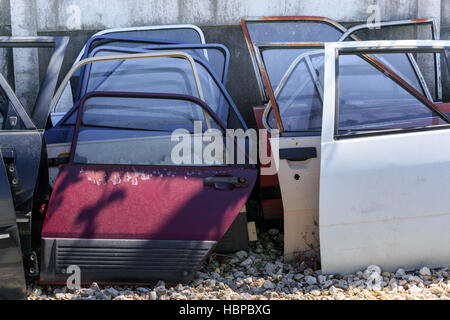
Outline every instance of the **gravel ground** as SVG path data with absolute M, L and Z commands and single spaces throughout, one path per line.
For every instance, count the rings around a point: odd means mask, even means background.
M 241 251 L 231 255 L 212 255 L 193 281 L 186 285 L 179 284 L 173 287 L 166 286 L 162 280 L 153 287 L 98 286 L 95 282 L 89 287 L 84 287 L 79 290 L 70 290 L 61 286 L 45 286 L 30 284 L 28 288 L 28 300 L 167 300 L 171 299 L 182 300 L 204 300 L 208 299 L 245 300 L 287 299 L 304 300 L 356 300 L 360 299 L 381 300 L 418 300 L 437 299 L 450 300 L 450 272 L 449 268 L 435 269 L 423 268 L 413 271 L 398 270 L 394 273 L 384 272 L 377 266 L 371 266 L 355 274 L 337 275 L 322 275 L 320 270 L 313 270 L 314 262 L 285 264 L 282 259 L 283 235 L 275 228 L 259 235 L 259 240 L 251 244 L 248 251 Z

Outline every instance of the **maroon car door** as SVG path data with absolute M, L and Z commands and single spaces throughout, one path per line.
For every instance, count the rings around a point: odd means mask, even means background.
M 223 164 L 223 152 L 213 153 L 213 161 L 200 161 L 208 147 L 211 132 L 216 132 L 215 138 L 225 142 L 225 127 L 210 108 L 197 98 L 172 94 L 90 93 L 83 99 L 80 109 L 69 163 L 61 168 L 48 207 L 42 233 L 42 261 L 41 280 L 45 282 L 61 282 L 68 278 L 66 271 L 69 266 L 76 265 L 81 269 L 81 282 L 96 281 L 106 283 L 147 283 L 162 279 L 168 282 L 184 282 L 189 280 L 223 236 L 246 203 L 256 180 L 257 170 L 249 164 Z M 192 163 L 177 164 L 175 160 L 180 141 L 174 141 L 172 132 L 177 128 L 186 133 L 185 151 L 192 147 Z M 237 155 L 239 147 L 234 139 L 227 139 L 233 142 L 231 147 Z M 194 126 L 199 124 L 205 126 L 201 132 L 195 132 Z

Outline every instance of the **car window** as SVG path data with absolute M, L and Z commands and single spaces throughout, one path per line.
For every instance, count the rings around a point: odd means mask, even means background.
M 295 63 L 290 75 L 287 79 L 278 89 L 276 93 L 276 100 L 280 111 L 280 115 L 283 125 L 285 131 L 311 131 L 320 132 L 321 128 L 322 112 L 322 101 L 323 73 L 323 54 L 315 54 L 311 56 L 307 55 L 297 63 Z M 269 115 L 269 124 L 272 128 L 276 127 L 276 122 L 272 110 Z M 320 87 L 315 84 L 312 72 L 318 78 Z M 312 65 L 309 66 L 306 59 L 310 59 Z
M 410 93 L 379 71 L 371 64 L 359 57 L 345 55 L 340 62 L 340 78 L 341 109 L 340 128 L 344 130 L 356 130 L 358 126 L 357 118 L 361 120 L 360 130 L 371 130 L 370 122 L 360 119 L 357 113 L 360 109 L 351 107 L 357 105 L 372 106 L 375 114 L 370 117 L 378 117 L 378 120 L 383 119 L 383 114 L 388 114 L 387 110 L 377 115 L 374 111 L 383 104 L 394 104 L 388 113 L 393 115 L 389 125 L 389 117 L 385 118 L 386 124 L 378 127 L 391 128 L 396 122 L 393 109 L 401 107 L 408 114 L 403 120 L 414 119 L 419 119 L 436 116 L 431 110 L 420 102 Z M 323 64 L 323 54 L 304 55 L 301 59 L 294 62 L 286 73 L 276 93 L 276 98 L 285 132 L 307 132 L 320 134 L 322 119 L 322 101 L 318 90 L 323 88 L 324 71 Z M 391 62 L 404 59 L 405 53 L 394 54 L 373 55 L 372 58 L 379 60 L 387 67 L 392 67 Z M 308 56 L 311 60 L 311 64 L 318 80 L 320 87 L 314 86 L 314 80 L 305 60 Z M 272 128 L 278 128 L 272 109 L 268 116 L 268 125 Z M 441 120 L 435 119 L 423 123 L 436 124 L 441 124 Z M 397 69 L 392 68 L 402 79 L 404 74 Z M 408 125 L 408 121 L 402 122 L 404 127 Z M 415 126 L 416 122 L 410 122 L 409 126 Z
M 337 41 L 343 33 L 343 31 L 330 24 L 320 20 L 313 21 L 303 20 L 271 21 L 269 20 L 260 20 L 256 21 L 247 21 L 246 24 L 251 40 L 253 44 L 272 42 L 330 42 Z
M 338 129 L 340 134 L 353 133 L 364 131 L 395 129 L 403 129 L 443 124 L 447 123 L 434 112 L 401 86 L 361 57 L 356 55 L 340 55 L 339 60 L 339 75 L 338 79 L 339 93 L 339 120 Z
M 82 92 L 84 94 L 95 91 L 150 92 L 169 93 L 184 94 L 199 97 L 195 80 L 190 64 L 185 59 L 172 58 L 169 57 L 165 58 L 154 58 L 106 61 L 97 62 L 89 65 L 86 69 L 85 75 L 86 79 L 86 89 Z M 208 69 L 200 63 L 196 62 L 197 70 L 204 95 L 205 101 L 225 124 L 229 123 L 230 109 L 233 109 L 231 98 L 226 97 L 224 89 L 220 88 L 218 80 L 213 78 Z M 74 124 L 73 118 L 66 123 Z
M 295 60 L 300 56 L 312 50 L 313 49 L 301 49 L 297 48 L 293 49 L 287 49 L 265 48 L 261 49 L 261 53 L 266 71 L 268 75 L 270 83 L 274 91 L 279 86 L 282 78 L 285 74 L 288 69 Z
M 198 44 L 202 43 L 202 38 L 199 32 L 192 28 L 171 28 L 169 29 L 158 29 L 136 30 L 119 31 L 109 32 L 105 33 L 108 34 L 123 37 L 145 38 L 152 39 L 162 39 L 168 41 L 180 42 L 194 44 Z
M 386 58 L 394 68 L 403 73 L 403 79 L 424 95 L 434 100 L 439 100 L 442 96 L 440 85 L 439 78 L 436 72 L 440 67 L 433 61 L 440 55 L 432 53 L 407 54 L 399 54 L 395 55 L 379 54 L 376 56 Z M 371 28 L 364 25 L 356 26 L 354 31 L 349 30 L 346 37 L 347 40 L 352 36 L 356 36 L 362 40 L 387 40 L 391 39 L 400 40 L 435 40 L 439 39 L 439 33 L 434 32 L 436 27 L 433 20 L 429 19 L 422 19 L 422 21 L 399 21 L 387 22 L 379 28 Z M 420 73 L 420 79 L 416 72 Z M 419 83 L 421 79 L 424 83 Z
M 278 85 L 282 75 L 298 54 L 297 49 L 275 48 L 268 50 L 261 50 L 263 45 L 274 43 L 280 44 L 308 42 L 308 43 L 331 42 L 336 41 L 343 35 L 346 30 L 343 26 L 336 22 L 329 19 L 318 17 L 291 17 L 287 18 L 275 17 L 263 17 L 259 18 L 254 18 L 242 19 L 241 23 L 246 39 L 254 66 L 262 98 L 265 102 L 269 99 L 269 95 L 266 82 L 269 81 L 274 91 Z M 265 62 L 267 70 L 267 75 L 269 79 L 266 78 L 261 69 L 260 55 Z
M 216 48 L 209 47 L 196 49 L 181 45 L 148 46 L 145 46 L 133 49 L 126 49 L 129 51 L 124 51 L 120 48 L 108 46 L 103 46 L 91 52 L 90 57 L 103 56 L 112 55 L 125 52 L 134 53 L 156 51 L 154 52 L 167 51 L 167 52 L 174 51 L 182 51 L 201 61 L 211 69 L 219 80 L 220 79 L 225 84 L 227 69 L 227 51 Z
M 210 134 L 208 129 L 215 129 L 211 135 L 219 135 L 218 139 L 223 139 L 223 130 L 212 117 L 207 114 L 199 104 L 188 99 L 160 98 L 94 96 L 89 98 L 84 102 L 79 130 L 73 159 L 74 163 L 105 164 L 162 165 L 176 165 L 172 160 L 172 150 L 177 143 L 172 137 L 173 130 L 180 130 L 189 135 L 198 134 L 201 139 L 203 134 Z M 194 139 L 187 144 L 194 150 Z M 223 160 L 223 154 L 215 155 Z M 199 140 L 204 142 L 204 138 Z

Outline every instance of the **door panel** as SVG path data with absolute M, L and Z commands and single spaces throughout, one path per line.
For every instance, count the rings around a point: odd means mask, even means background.
M 23 265 L 19 234 L 16 222 L 16 217 L 7 175 L 4 163 L 0 158 L 0 299 L 22 299 L 26 297 L 26 291 Z
M 318 212 L 319 196 L 320 142 L 320 136 L 313 136 L 311 137 L 283 137 L 279 138 L 279 145 L 280 155 L 278 172 L 284 211 L 284 249 L 285 259 L 292 260 L 298 255 L 305 256 L 315 256 L 319 254 L 319 234 L 318 225 L 319 219 Z M 314 149 L 316 152 L 316 158 L 308 152 Z M 272 138 L 271 143 L 272 150 L 277 150 L 276 146 L 273 145 L 274 141 Z M 306 156 L 303 150 L 307 150 L 308 155 Z M 306 158 L 310 158 L 302 161 L 297 160 Z M 285 153 L 285 159 L 282 158 Z
M 71 263 L 80 266 L 82 281 L 112 282 L 149 282 L 161 279 L 173 282 L 189 280 L 213 248 L 229 228 L 245 204 L 255 182 L 257 173 L 256 169 L 245 169 L 222 167 L 182 167 L 97 165 L 71 164 L 62 167 L 50 200 L 42 233 L 43 243 L 43 268 L 40 279 L 46 282 L 60 282 L 67 278 L 64 271 Z
M 0 299 L 17 299 L 26 297 L 25 277 L 24 272 L 23 255 L 26 255 L 26 264 L 30 266 L 25 269 L 31 274 L 37 273 L 37 268 L 31 266 L 29 257 L 34 257 L 31 246 L 31 225 L 33 201 L 40 165 L 42 146 L 42 134 L 38 131 L 10 86 L 0 73 L 0 92 L 3 98 L 1 112 L 5 117 L 0 134 Z M 17 41 L 11 38 L 11 42 Z
M 0 147 L 4 150 L 9 150 L 13 151 L 14 156 L 13 160 L 18 180 L 18 184 L 13 188 L 14 192 L 14 203 L 16 207 L 21 206 L 28 202 L 27 210 L 31 210 L 31 201 L 33 196 L 40 164 L 42 143 L 42 134 L 37 131 L 30 131 L 0 131 Z
M 450 122 L 447 116 L 437 111 L 437 107 L 405 85 L 403 89 L 414 98 L 407 103 L 385 104 L 382 99 L 391 93 L 389 89 L 382 89 L 389 79 L 396 85 L 401 81 L 386 76 L 377 78 L 377 83 L 382 91 L 372 95 L 372 103 L 362 103 L 348 99 L 349 88 L 357 93 L 364 94 L 364 83 L 369 77 L 359 79 L 358 86 L 351 82 L 348 86 L 342 85 L 346 74 L 342 67 L 349 55 L 341 54 L 342 50 L 351 50 L 363 54 L 367 52 L 368 42 L 350 43 L 326 43 L 325 50 L 325 88 L 321 146 L 322 152 L 320 172 L 320 236 L 322 273 L 352 273 L 373 264 L 379 265 L 383 270 L 392 272 L 399 268 L 414 269 L 422 267 L 447 267 L 450 263 L 450 209 L 447 188 L 450 182 Z M 370 53 L 384 53 L 393 51 L 407 53 L 416 50 L 449 50 L 450 41 L 402 41 L 370 42 Z M 353 122 L 350 128 L 345 117 L 350 114 L 349 106 L 353 106 Z M 393 108 L 399 109 L 399 114 L 392 119 Z M 370 113 L 374 106 L 378 108 L 376 113 Z
M 378 264 L 385 271 L 395 271 L 398 267 L 411 268 L 422 266 L 434 267 L 450 265 L 450 234 L 448 230 L 450 223 L 450 210 L 447 187 L 450 183 L 450 130 L 437 130 L 435 131 L 350 139 L 323 144 L 320 189 L 320 228 L 322 269 L 324 273 L 337 272 L 351 272 L 360 270 L 371 264 Z

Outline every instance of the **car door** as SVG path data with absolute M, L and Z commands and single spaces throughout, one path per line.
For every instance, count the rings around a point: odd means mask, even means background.
M 284 131 L 276 138 L 271 139 L 272 150 L 278 150 L 277 168 L 284 211 L 284 229 L 285 235 L 284 248 L 285 259 L 290 260 L 300 256 L 302 259 L 319 257 L 318 213 L 318 186 L 320 162 L 320 134 L 322 99 L 322 92 L 320 76 L 323 63 L 323 56 L 321 52 L 316 50 L 310 50 L 299 57 L 290 71 L 290 75 L 276 93 L 278 106 Z M 272 125 L 276 125 L 272 111 L 266 118 Z
M 0 204 L 0 299 L 17 299 L 24 298 L 26 289 L 25 284 L 25 279 L 20 241 L 15 212 L 10 189 L 10 184 L 7 175 L 3 159 L 3 152 L 0 164 L 0 195 L 1 199 Z
M 67 278 L 65 271 L 70 265 L 78 265 L 81 271 L 81 281 L 92 281 L 112 283 L 134 282 L 147 283 L 161 279 L 171 283 L 188 281 L 224 235 L 238 215 L 250 195 L 257 176 L 257 170 L 247 165 L 227 165 L 219 162 L 209 163 L 202 161 L 202 151 L 195 146 L 199 138 L 204 141 L 209 131 L 192 131 L 192 117 L 200 121 L 200 127 L 206 128 L 211 125 L 225 133 L 225 128 L 220 120 L 204 102 L 192 96 L 168 94 L 109 92 L 92 92 L 85 96 L 80 104 L 78 121 L 71 152 L 70 162 L 61 168 L 50 200 L 42 232 L 42 265 L 41 280 L 45 282 L 58 282 Z M 173 151 L 176 146 L 171 133 L 179 126 L 183 129 L 194 154 L 193 163 L 178 163 L 173 160 Z M 204 122 L 202 109 L 207 112 L 211 120 Z M 220 152 L 214 156 L 223 159 Z
M 4 76 L 0 73 L 0 113 L 1 117 L 0 130 L 0 235 L 0 299 L 13 299 L 26 298 L 25 274 L 35 276 L 39 273 L 37 258 L 32 246 L 32 235 L 33 209 L 37 203 L 41 204 L 48 196 L 46 188 L 48 181 L 46 177 L 46 163 L 41 161 L 45 157 L 42 153 L 43 131 L 47 122 L 50 101 L 55 89 L 60 68 L 63 60 L 65 49 L 69 39 L 65 37 L 0 37 L 0 47 L 9 48 L 47 48 L 53 48 L 53 52 L 50 57 L 47 70 L 41 82 L 41 86 L 34 105 L 27 108 L 32 113 L 28 114 Z
M 388 54 L 394 52 L 435 52 L 448 55 L 450 41 L 374 41 L 357 43 L 326 43 L 325 56 L 325 89 L 321 149 L 319 221 L 320 235 L 321 265 L 324 273 L 351 273 L 373 264 L 379 265 L 383 270 L 394 271 L 398 268 L 412 269 L 423 266 L 434 267 L 448 266 L 450 262 L 450 206 L 446 189 L 450 182 L 450 119 L 428 100 L 417 95 L 405 81 L 395 81 L 388 70 L 361 65 L 356 67 L 355 61 L 364 61 L 364 52 Z M 361 74 L 349 79 L 349 69 L 354 75 Z M 362 103 L 361 96 L 367 99 Z
M 160 279 L 173 282 L 189 280 L 226 232 L 241 210 L 250 194 L 258 172 L 250 163 L 224 162 L 223 152 L 214 152 L 213 162 L 203 162 L 203 146 L 212 136 L 211 129 L 220 130 L 219 140 L 224 139 L 230 129 L 205 101 L 204 93 L 194 60 L 187 53 L 170 51 L 97 57 L 78 63 L 66 76 L 52 103 L 57 102 L 69 78 L 84 63 L 117 60 L 176 58 L 174 63 L 187 62 L 191 69 L 193 93 L 199 97 L 173 93 L 123 92 L 91 92 L 83 96 L 79 108 L 69 162 L 59 172 L 48 207 L 42 232 L 42 263 L 41 280 L 45 282 L 58 282 L 67 278 L 65 272 L 70 265 L 79 265 L 83 281 L 118 282 L 150 282 Z M 181 129 L 188 138 L 188 149 L 193 150 L 193 162 L 173 161 L 173 151 L 177 144 L 172 138 L 173 130 Z M 229 118 L 239 119 L 230 105 Z M 239 160 L 238 151 L 232 142 L 233 153 Z M 200 132 L 196 128 L 196 121 L 200 121 Z
M 0 75 L 0 111 L 2 115 L 0 135 L 0 259 L 0 299 L 22 299 L 26 297 L 25 276 L 22 254 L 24 253 L 28 258 L 31 253 L 31 218 L 32 203 L 40 161 L 42 136 L 36 129 L 17 98 L 1 73 Z

